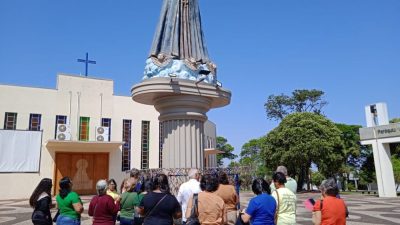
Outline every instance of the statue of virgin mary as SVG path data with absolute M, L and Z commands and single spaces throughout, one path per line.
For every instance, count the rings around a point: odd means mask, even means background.
M 216 66 L 209 58 L 201 25 L 201 19 L 198 0 L 164 0 L 158 25 L 154 37 L 149 57 L 146 63 L 144 79 L 155 77 L 167 77 L 172 74 L 179 78 L 193 80 L 202 80 L 208 83 L 214 83 L 216 74 Z

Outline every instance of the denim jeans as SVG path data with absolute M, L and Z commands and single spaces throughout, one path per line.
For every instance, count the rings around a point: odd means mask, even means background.
M 57 219 L 57 220 L 56 224 L 59 225 L 79 225 L 81 224 L 80 219 L 74 219 L 67 216 L 61 215 L 59 215 Z
M 132 225 L 133 223 L 133 218 L 120 217 L 120 225 Z

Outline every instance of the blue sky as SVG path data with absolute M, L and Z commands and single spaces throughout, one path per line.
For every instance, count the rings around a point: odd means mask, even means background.
M 218 134 L 227 138 L 238 153 L 243 144 L 249 140 L 263 135 L 276 126 L 276 122 L 267 120 L 263 104 L 270 94 L 289 93 L 295 89 L 319 89 L 325 91 L 328 104 L 325 109 L 326 116 L 336 122 L 365 125 L 364 106 L 370 103 L 383 101 L 387 103 L 390 117 L 400 117 L 399 85 L 400 81 L 400 0 L 337 0 L 333 1 L 319 0 L 249 0 L 245 1 L 225 0 L 200 0 L 204 32 L 210 56 L 218 65 L 219 77 L 225 87 L 233 92 L 231 105 L 208 112 L 209 119 L 216 122 Z M 115 94 L 128 96 L 132 85 L 140 82 L 161 8 L 161 0 L 123 0 L 115 1 L 75 0 L 65 1 L 43 0 L 0 0 L 0 83 L 54 88 L 58 71 L 73 74 L 84 74 L 84 64 L 75 62 L 77 58 L 83 58 L 86 52 L 98 63 L 89 67 L 89 75 L 97 77 L 110 78 L 115 81 Z

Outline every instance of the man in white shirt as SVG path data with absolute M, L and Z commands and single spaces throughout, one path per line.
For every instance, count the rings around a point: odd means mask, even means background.
M 288 176 L 287 168 L 284 166 L 278 166 L 276 170 L 276 172 L 280 172 L 284 174 L 286 176 L 286 180 L 285 187 L 287 188 L 295 194 L 296 194 L 297 190 L 297 184 L 296 180 Z M 271 182 L 270 189 L 271 189 L 271 193 L 275 191 L 276 188 L 275 187 L 274 182 Z
M 185 216 L 188 202 L 190 198 L 194 194 L 201 192 L 199 180 L 200 179 L 200 175 L 197 169 L 190 169 L 188 173 L 188 175 L 190 180 L 184 183 L 180 186 L 179 191 L 177 197 L 178 202 L 181 204 L 182 210 L 182 219 L 183 225 L 187 224 L 186 223 L 186 218 Z

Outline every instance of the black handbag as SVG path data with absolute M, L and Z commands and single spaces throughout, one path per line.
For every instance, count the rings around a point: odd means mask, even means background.
M 48 224 L 49 222 L 48 214 L 47 216 L 43 211 L 37 210 L 36 210 L 32 213 L 31 220 L 32 218 L 32 223 L 35 224 Z
M 241 215 L 244 213 L 239 213 L 239 215 L 236 221 L 235 225 L 250 225 L 249 221 L 248 223 L 246 223 L 243 221 Z
M 187 218 L 186 225 L 200 225 L 200 223 L 198 217 L 198 194 L 194 194 L 193 197 L 193 201 L 192 205 L 191 214 L 189 218 Z
M 142 217 L 134 216 L 133 221 L 133 225 L 143 225 L 144 221 L 144 217 Z

